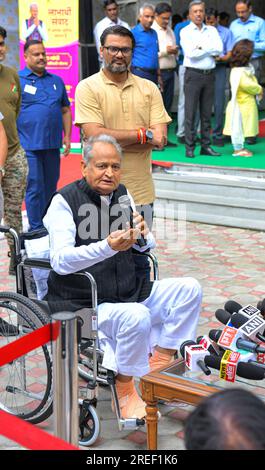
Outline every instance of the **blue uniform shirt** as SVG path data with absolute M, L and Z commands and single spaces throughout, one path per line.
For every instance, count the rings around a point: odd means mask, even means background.
M 62 146 L 62 134 L 63 128 L 62 111 L 62 107 L 69 106 L 70 104 L 63 81 L 60 77 L 45 71 L 41 77 L 36 74 L 26 67 L 19 72 L 22 95 L 22 99 L 20 113 L 17 122 L 18 131 L 21 145 L 26 150 L 36 150 L 57 149 Z
M 217 30 L 220 36 L 223 43 L 223 52 L 221 55 L 221 57 L 226 55 L 228 52 L 232 51 L 232 49 L 234 45 L 234 39 L 232 31 L 227 28 L 220 25 L 217 25 Z
M 159 49 L 157 32 L 153 29 L 145 30 L 140 23 L 132 29 L 132 33 L 135 39 L 136 45 L 133 52 L 132 62 L 132 66 L 153 69 L 158 69 L 159 65 L 158 59 L 158 55 Z
M 183 65 L 184 58 L 183 51 L 180 44 L 180 31 L 184 28 L 190 24 L 190 20 L 187 20 L 176 24 L 174 28 L 174 32 L 176 40 L 176 45 L 179 46 L 178 64 L 181 65 Z
M 261 18 L 253 14 L 252 13 L 246 22 L 242 22 L 239 18 L 233 21 L 230 26 L 230 30 L 232 31 L 235 41 L 235 43 L 243 39 L 248 39 L 254 42 L 254 52 L 252 58 L 261 57 L 265 51 L 265 21 Z

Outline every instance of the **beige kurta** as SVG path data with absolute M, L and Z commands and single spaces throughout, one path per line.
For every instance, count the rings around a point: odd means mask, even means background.
M 149 128 L 153 125 L 160 124 L 169 123 L 171 120 L 164 107 L 161 94 L 156 85 L 150 81 L 136 76 L 129 73 L 127 80 L 121 89 L 105 75 L 102 69 L 100 72 L 89 77 L 81 81 L 78 85 L 76 91 L 76 107 L 75 124 L 80 125 L 91 122 L 103 125 L 107 129 L 127 130 L 137 129 L 141 127 Z M 122 163 L 122 183 L 125 184 L 129 191 L 132 195 L 136 204 L 148 204 L 154 201 L 155 197 L 154 186 L 151 171 L 151 151 L 143 151 L 139 144 L 139 152 L 135 153 L 125 151 Z
M 244 70 L 242 73 L 237 91 L 236 100 L 239 106 L 240 111 L 242 119 L 243 134 L 246 137 L 256 136 L 259 132 L 258 121 L 258 111 L 256 101 L 256 95 L 261 94 L 262 88 L 258 83 L 256 78 L 251 72 Z M 226 116 L 225 125 L 223 132 L 224 135 L 231 135 L 232 133 L 231 127 L 232 123 L 232 102 L 230 101 L 227 106 L 226 112 Z M 233 80 L 233 69 L 230 77 L 230 81 Z

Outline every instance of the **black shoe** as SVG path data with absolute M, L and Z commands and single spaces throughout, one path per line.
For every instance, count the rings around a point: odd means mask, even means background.
M 212 149 L 209 145 L 208 147 L 203 147 L 201 148 L 200 155 L 217 156 L 221 156 L 221 154 Z
M 175 143 L 168 141 L 166 145 L 166 147 L 176 147 L 179 146 Z
M 177 138 L 179 143 L 181 144 L 185 144 L 185 136 L 181 136 Z
M 191 149 L 187 149 L 186 151 L 186 155 L 184 155 L 188 158 L 193 158 L 195 157 L 194 152 L 195 151 Z
M 248 145 L 253 145 L 257 143 L 257 138 L 255 137 L 247 137 L 246 140 L 245 140 Z
M 18 328 L 15 326 L 7 322 L 1 318 L 0 319 L 0 336 L 6 336 L 4 337 L 11 336 L 17 336 L 19 332 Z
M 215 138 L 214 136 L 213 141 L 213 145 L 215 146 L 222 147 L 224 146 L 224 142 L 222 138 Z

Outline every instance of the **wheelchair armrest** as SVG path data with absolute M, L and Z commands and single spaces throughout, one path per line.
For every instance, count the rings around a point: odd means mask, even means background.
M 6 226 L 0 225 L 0 232 L 3 233 L 9 233 L 10 231 L 10 227 Z
M 156 255 L 150 251 L 140 252 L 137 250 L 133 249 L 133 256 L 145 256 L 149 258 L 152 264 L 153 274 L 154 281 L 159 279 L 159 274 L 158 261 Z
M 25 258 L 23 261 L 23 265 L 25 266 L 42 269 L 47 269 L 51 270 L 52 268 L 50 264 L 50 260 L 49 259 L 39 258 Z
M 41 238 L 46 236 L 47 234 L 48 236 L 48 232 L 45 228 L 41 228 L 30 232 L 23 232 L 19 234 L 20 239 L 24 241 L 27 240 L 31 240 Z

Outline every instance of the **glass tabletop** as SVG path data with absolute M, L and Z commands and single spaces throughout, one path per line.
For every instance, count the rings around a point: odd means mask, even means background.
M 177 377 L 185 379 L 188 382 L 202 384 L 207 386 L 221 389 L 235 387 L 246 388 L 254 393 L 258 395 L 265 401 L 265 380 L 255 380 L 257 381 L 237 377 L 235 382 L 229 382 L 224 380 L 219 377 L 219 371 L 217 370 L 211 369 L 211 374 L 207 376 L 201 371 L 195 372 L 191 372 L 185 365 L 185 361 L 181 361 L 172 365 L 160 372 L 162 376 L 163 375 L 177 378 Z

